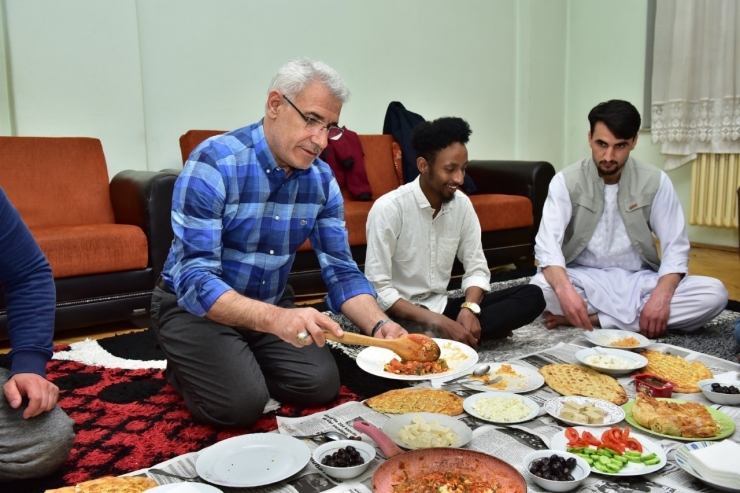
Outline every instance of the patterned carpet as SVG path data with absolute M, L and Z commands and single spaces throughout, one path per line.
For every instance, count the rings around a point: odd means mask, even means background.
M 57 473 L 42 479 L 1 484 L 0 489 L 3 493 L 36 492 L 106 475 L 118 475 L 155 464 L 184 453 L 197 450 L 229 437 L 246 433 L 273 431 L 276 427 L 276 416 L 303 416 L 352 400 L 361 400 L 392 389 L 408 386 L 406 382 L 377 377 L 360 370 L 353 359 L 362 348 L 332 343 L 332 352 L 340 370 L 342 389 L 340 395 L 325 408 L 301 408 L 275 403 L 252 428 L 220 430 L 194 422 L 180 397 L 164 379 L 164 359 L 152 332 L 147 331 L 56 347 L 55 358 L 48 365 L 49 379 L 61 388 L 59 405 L 75 420 L 77 436 L 71 457 Z M 570 328 L 547 330 L 539 318 L 531 324 L 516 330 L 513 337 L 485 342 L 479 350 L 481 361 L 491 362 L 507 360 L 548 347 L 558 342 L 572 340 L 581 333 L 581 329 Z M 658 341 L 686 347 L 734 361 L 740 351 L 732 336 L 732 328 L 740 313 L 740 303 L 730 300 L 727 310 L 696 334 L 670 334 Z M 527 282 L 529 278 L 516 271 L 497 275 L 491 288 L 500 289 Z M 358 331 L 344 316 L 331 315 L 348 331 Z M 0 366 L 8 367 L 7 357 L 0 354 Z M 454 291 L 451 296 L 461 296 L 461 291 Z
M 360 371 L 353 360 L 339 351 L 332 350 L 342 373 L 342 387 L 339 395 L 326 406 L 307 408 L 275 404 L 274 409 L 265 413 L 252 428 L 218 429 L 195 422 L 186 408 L 182 399 L 166 381 L 164 375 L 164 356 L 158 348 L 152 331 L 148 330 L 94 341 L 85 341 L 55 348 L 55 358 L 47 366 L 48 378 L 60 388 L 59 406 L 75 421 L 76 436 L 71 456 L 56 473 L 41 479 L 0 483 L 0 491 L 4 493 L 40 493 L 46 490 L 105 476 L 122 474 L 150 466 L 188 452 L 196 451 L 227 438 L 248 433 L 270 432 L 277 428 L 276 415 L 298 417 L 312 414 L 349 401 L 356 401 L 399 386 Z M 0 356 L 0 366 L 8 367 L 7 358 Z M 362 389 L 363 393 L 356 393 L 353 389 Z

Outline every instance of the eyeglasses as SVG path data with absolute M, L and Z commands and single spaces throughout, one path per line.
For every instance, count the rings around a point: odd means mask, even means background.
M 306 123 L 306 129 L 314 135 L 318 135 L 322 132 L 326 130 L 328 135 L 328 139 L 333 140 L 338 140 L 343 135 L 344 129 L 334 125 L 323 125 L 323 122 L 311 117 L 306 116 L 302 111 L 297 108 L 293 102 L 284 95 L 283 94 L 284 99 L 296 110 Z

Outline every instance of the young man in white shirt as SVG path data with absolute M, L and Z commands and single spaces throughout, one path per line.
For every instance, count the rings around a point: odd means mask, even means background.
M 518 286 L 490 293 L 490 271 L 482 249 L 480 224 L 469 198 L 458 190 L 463 183 L 468 157 L 466 146 L 471 132 L 468 123 L 459 118 L 446 117 L 418 125 L 413 132 L 412 144 L 417 154 L 417 164 L 420 174 L 417 179 L 379 198 L 370 211 L 367 223 L 367 247 L 365 273 L 375 289 L 380 307 L 409 332 L 436 330 L 443 337 L 462 342 L 476 348 L 480 340 L 510 336 L 511 331 L 529 323 L 542 313 L 545 306 L 541 288 L 531 285 Z M 455 256 L 462 262 L 465 270 L 462 280 L 463 298 L 448 298 L 447 289 Z
M 668 329 L 691 331 L 698 329 L 721 312 L 727 304 L 728 294 L 722 283 L 716 279 L 700 276 L 688 276 L 689 244 L 681 205 L 669 178 L 663 171 L 629 157 L 637 142 L 641 120 L 636 108 L 627 101 L 611 100 L 598 105 L 589 112 L 590 131 L 587 136 L 593 155 L 562 170 L 551 181 L 536 241 L 535 254 L 541 271 L 530 282 L 542 288 L 547 302 L 546 323 L 548 328 L 569 325 L 592 330 L 595 326 L 639 332 L 650 338 L 661 336 Z M 661 255 L 657 252 L 654 236 L 660 241 Z

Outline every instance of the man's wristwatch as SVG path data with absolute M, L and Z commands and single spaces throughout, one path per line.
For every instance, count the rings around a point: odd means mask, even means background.
M 481 308 L 480 307 L 477 303 L 473 302 L 466 301 L 461 304 L 461 308 L 466 308 L 470 310 L 474 315 L 479 316 L 481 312 Z

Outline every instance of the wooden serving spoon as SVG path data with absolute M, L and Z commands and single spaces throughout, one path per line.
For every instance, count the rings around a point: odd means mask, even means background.
M 409 361 L 429 362 L 438 360 L 440 356 L 440 349 L 436 342 L 427 336 L 422 334 L 410 334 L 402 336 L 396 339 L 384 339 L 367 336 L 349 332 L 345 332 L 341 338 L 328 331 L 324 331 L 325 338 L 339 343 L 379 347 L 391 350 L 398 355 L 404 360 Z

